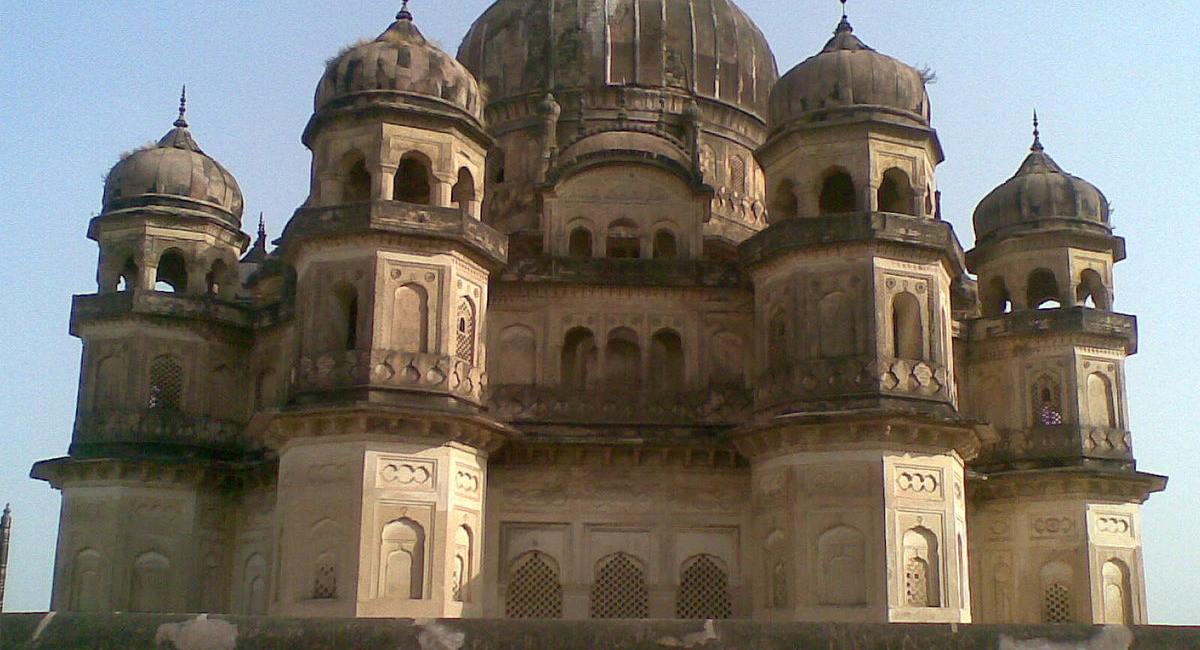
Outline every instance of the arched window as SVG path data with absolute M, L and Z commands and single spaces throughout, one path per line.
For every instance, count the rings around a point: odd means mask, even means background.
M 746 181 L 747 173 L 746 160 L 741 156 L 737 155 L 733 155 L 729 157 L 728 166 L 728 187 L 731 192 L 742 195 L 746 194 Z
M 267 614 L 267 586 L 266 582 L 267 570 L 267 564 L 262 555 L 255 553 L 246 560 L 243 573 L 243 600 L 242 607 L 245 614 L 253 616 L 260 616 Z
M 831 291 L 821 298 L 818 304 L 819 323 L 818 321 L 819 347 L 822 356 L 827 358 L 844 356 L 854 354 L 858 348 L 857 332 L 848 295 L 843 291 Z
M 1103 623 L 1125 625 L 1132 624 L 1132 606 L 1130 600 L 1130 589 L 1129 570 L 1125 563 L 1117 559 L 1110 559 L 1104 563 L 1102 570 L 1102 580 L 1104 615 Z
M 181 409 L 184 383 L 184 374 L 182 365 L 176 358 L 170 355 L 161 355 L 153 360 L 150 366 L 149 378 L 148 405 L 151 409 L 177 410 Z
M 71 572 L 69 611 L 78 612 L 100 612 L 108 606 L 105 597 L 107 568 L 104 556 L 91 549 L 83 549 L 75 556 Z
M 597 563 L 591 590 L 590 617 L 596 619 L 641 619 L 648 618 L 648 593 L 643 566 L 639 560 L 625 553 L 619 552 L 602 559 Z
M 331 552 L 326 552 L 319 556 L 314 566 L 312 593 L 311 599 L 337 599 L 337 580 L 335 555 Z
M 461 211 L 470 211 L 476 200 L 475 183 L 473 176 L 465 166 L 459 170 L 456 184 L 452 187 L 451 194 L 451 200 Z
M 353 152 L 343 160 L 344 180 L 342 201 L 347 203 L 371 200 L 371 177 L 366 165 L 365 160 L 361 154 Z
M 396 288 L 393 298 L 390 344 L 391 349 L 412 352 L 427 353 L 429 349 L 429 303 L 427 290 L 421 285 L 410 283 Z
M 729 619 L 732 615 L 731 599 L 728 585 L 729 581 L 728 574 L 721 560 L 711 555 L 702 554 L 685 561 L 681 567 L 676 606 L 676 619 L 708 620 L 713 619 Z
M 1027 305 L 1031 308 L 1041 309 L 1046 308 L 1056 308 L 1061 306 L 1059 289 L 1056 278 L 1052 272 L 1043 268 L 1033 270 L 1029 277 L 1027 291 Z
M 898 168 L 891 168 L 884 172 L 877 194 L 878 207 L 879 211 L 911 215 L 915 214 L 914 205 L 914 195 L 908 174 Z
M 209 272 L 206 276 L 206 285 L 207 293 L 211 295 L 220 295 L 226 283 L 229 279 L 228 266 L 220 259 L 214 261 Z
M 1117 428 L 1117 420 L 1115 416 L 1114 399 L 1112 385 L 1109 379 L 1101 373 L 1096 372 L 1088 375 L 1086 382 L 1087 394 L 1087 405 L 1089 416 L 1089 425 L 1112 428 Z
M 489 351 L 489 369 L 494 385 L 519 384 L 536 384 L 537 351 L 536 338 L 533 328 L 519 324 L 506 327 L 500 332 L 498 340 L 499 345 Z
M 676 392 L 681 391 L 684 385 L 684 360 L 682 344 L 679 334 L 671 330 L 664 329 L 659 331 L 651 338 L 650 367 L 651 389 L 660 392 Z
M 473 534 L 468 526 L 462 524 L 455 532 L 455 542 L 451 581 L 452 587 L 452 599 L 456 602 L 470 602 L 469 583 L 472 577 L 473 548 L 474 544 Z
M 677 243 L 675 235 L 670 230 L 662 229 L 655 233 L 653 241 L 653 259 L 677 259 L 679 255 Z
M 432 166 L 428 158 L 423 154 L 416 152 L 408 152 L 401 158 L 394 178 L 393 191 L 393 200 L 422 205 L 431 205 L 431 172 Z
M 1069 623 L 1073 621 L 1073 612 L 1071 588 L 1073 581 L 1073 569 L 1063 561 L 1053 561 L 1043 565 L 1039 573 L 1042 595 L 1041 612 L 1042 622 L 1049 624 Z
M 629 259 L 635 259 L 640 258 L 640 238 L 637 226 L 633 222 L 626 219 L 620 219 L 609 225 L 606 243 L 606 254 L 608 258 Z
M 405 517 L 387 523 L 383 528 L 380 563 L 382 570 L 381 582 L 383 597 L 419 600 L 424 596 L 425 536 L 423 527 L 415 521 Z
M 138 282 L 139 268 L 131 255 L 126 260 L 120 272 L 116 288 L 117 291 L 126 291 L 138 288 Z
M 941 607 L 938 545 L 936 536 L 928 529 L 918 526 L 905 532 L 903 539 L 904 549 L 904 585 L 905 605 L 911 607 Z
M 456 317 L 456 356 L 470 364 L 475 364 L 476 316 L 476 310 L 469 297 L 460 297 Z
M 1032 418 L 1035 426 L 1056 426 L 1064 423 L 1061 388 L 1057 379 L 1049 374 L 1043 374 L 1036 378 L 1032 384 L 1031 393 L 1033 408 Z
M 1011 297 L 1002 277 L 994 277 L 984 285 L 981 297 L 983 316 L 988 317 L 993 317 L 1012 312 Z
M 592 234 L 588 229 L 582 226 L 578 226 L 571 231 L 568 243 L 568 256 L 575 258 L 591 258 L 593 251 Z
M 357 349 L 359 325 L 359 303 L 357 289 L 347 284 L 342 284 L 335 289 L 333 296 L 336 309 L 331 327 L 333 335 L 331 346 L 336 349 L 353 350 Z
M 817 564 L 818 568 L 817 585 L 818 599 L 821 604 L 837 606 L 854 606 L 866 603 L 865 542 L 861 533 L 854 528 L 842 524 L 826 531 L 818 538 L 817 549 Z
M 170 561 L 164 556 L 155 552 L 147 552 L 138 556 L 133 564 L 130 592 L 129 612 L 161 612 L 172 611 L 167 599 L 170 588 Z
M 772 219 L 776 220 L 797 217 L 799 212 L 798 201 L 795 192 L 795 187 L 793 183 L 790 179 L 784 179 L 777 187 L 771 207 L 770 212 Z
M 504 150 L 498 147 L 493 149 L 490 153 L 487 161 L 487 165 L 491 182 L 499 184 L 504 183 L 506 179 L 506 156 Z
M 1092 269 L 1086 269 L 1081 273 L 1079 285 L 1077 289 L 1077 301 L 1084 306 L 1105 310 L 1111 309 L 1111 300 L 1102 278 L 1098 272 Z
M 188 275 L 187 266 L 183 255 L 178 249 L 171 249 L 164 252 L 160 258 L 158 263 L 155 290 L 166 292 L 182 293 L 188 290 Z
M 609 333 L 605 351 L 604 364 L 606 381 L 610 388 L 627 390 L 639 386 L 641 382 L 641 357 L 637 334 L 629 328 L 618 328 Z
M 844 170 L 836 169 L 827 173 L 823 180 L 819 197 L 819 210 L 821 215 L 826 215 L 857 211 L 856 189 L 851 175 Z
M 512 619 L 558 619 L 562 617 L 563 593 L 558 565 L 550 555 L 537 551 L 531 551 L 520 556 L 510 565 L 508 581 L 505 594 L 505 617 Z
M 784 534 L 778 530 L 773 530 L 764 539 L 765 567 L 768 578 L 767 605 L 768 609 L 782 609 L 788 607 L 789 597 L 789 583 L 786 559 L 788 551 Z
M 572 329 L 565 334 L 561 357 L 562 384 L 565 388 L 578 390 L 586 388 L 593 384 L 597 378 L 597 369 L 598 351 L 594 335 L 590 330 L 580 327 Z
M 893 356 L 898 359 L 923 360 L 927 357 L 920 303 L 916 296 L 908 292 L 902 292 L 893 297 L 892 322 Z

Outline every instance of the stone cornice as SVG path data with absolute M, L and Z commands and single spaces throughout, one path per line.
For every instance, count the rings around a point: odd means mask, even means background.
M 531 282 L 565 284 L 589 284 L 606 286 L 734 288 L 751 288 L 746 279 L 734 264 L 696 260 L 658 260 L 593 258 L 585 259 L 543 256 L 517 260 L 510 264 L 498 278 L 497 282 Z
M 496 269 L 502 268 L 507 260 L 508 250 L 507 236 L 458 209 L 427 206 L 394 201 L 366 201 L 319 208 L 313 207 L 298 209 L 288 224 L 281 239 L 286 255 L 291 256 L 300 243 L 310 240 L 368 234 L 377 234 L 451 241 L 462 246 L 480 259 L 485 266 Z
M 964 322 L 968 339 L 977 344 L 1025 339 L 1043 340 L 1048 336 L 1062 337 L 1065 342 L 1083 344 L 1099 342 L 1123 349 L 1128 356 L 1137 352 L 1137 321 L 1135 316 L 1077 306 L 1043 310 L 1031 309 L 1015 311 L 995 317 L 975 319 Z
M 676 445 L 638 441 L 579 441 L 568 443 L 526 439 L 506 446 L 490 459 L 490 466 L 547 466 L 626 467 L 655 467 L 729 469 L 745 468 L 749 465 L 731 444 L 719 442 L 707 443 L 681 443 Z
M 402 408 L 368 403 L 355 403 L 341 406 L 288 407 L 280 410 L 261 412 L 254 417 L 247 430 L 248 435 L 263 440 L 270 448 L 279 449 L 290 440 L 340 436 L 378 436 L 434 444 L 459 443 L 486 453 L 497 451 L 509 438 L 520 436 L 516 429 L 486 417 L 462 412 L 406 407 Z
M 36 463 L 30 473 L 31 478 L 49 482 L 56 489 L 80 483 L 124 484 L 140 487 L 155 485 L 164 486 L 202 488 L 214 490 L 236 490 L 246 486 L 262 487 L 274 482 L 276 463 L 272 460 L 250 463 L 240 463 L 173 458 L 106 458 L 84 459 L 61 457 Z
M 730 434 L 740 452 L 748 458 L 754 459 L 790 453 L 817 452 L 866 447 L 883 447 L 909 451 L 927 449 L 936 452 L 954 451 L 965 460 L 972 460 L 979 452 L 984 438 L 990 437 L 992 429 L 968 421 L 914 414 L 900 415 L 879 411 L 847 411 L 782 415 L 735 430 Z
M 947 222 L 883 212 L 857 212 L 818 217 L 798 217 L 778 221 L 741 244 L 739 254 L 741 264 L 748 268 L 764 264 L 786 252 L 827 249 L 854 244 L 884 244 L 918 249 L 933 253 L 947 265 L 953 277 L 964 275 L 966 269 L 962 249 L 951 225 Z
M 77 295 L 73 297 L 70 325 L 70 334 L 81 337 L 81 328 L 103 321 L 134 317 L 144 318 L 163 323 L 189 323 L 200 322 L 224 330 L 245 333 L 252 328 L 252 311 L 246 305 L 223 300 L 207 294 L 199 295 L 142 290 L 130 290 L 100 294 Z
M 1077 496 L 1085 498 L 1103 498 L 1142 503 L 1153 493 L 1164 490 L 1168 480 L 1165 476 L 1133 471 L 1115 471 L 1090 468 L 1049 468 L 989 473 L 981 473 L 967 484 L 968 498 L 974 501 L 990 501 L 1039 497 Z
M 421 128 L 455 129 L 486 150 L 495 143 L 477 119 L 449 101 L 416 93 L 388 89 L 382 90 L 362 91 L 337 99 L 322 107 L 312 115 L 301 137 L 302 143 L 311 149 L 319 132 L 332 124 L 346 122 L 356 126 L 372 121 L 408 125 L 417 125 Z
M 1077 248 L 1096 252 L 1112 254 L 1114 263 L 1126 258 L 1126 244 L 1125 239 L 1114 235 L 1098 224 L 1072 219 L 1045 218 L 1038 221 L 1011 225 L 991 234 L 966 253 L 966 260 L 970 270 L 975 273 L 981 265 L 1004 255 L 1048 248 Z

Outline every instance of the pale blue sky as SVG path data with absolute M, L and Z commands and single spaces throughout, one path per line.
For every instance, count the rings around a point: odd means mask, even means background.
M 16 519 L 9 577 L 7 611 L 47 608 L 59 502 L 56 492 L 26 477 L 33 461 L 66 453 L 78 378 L 79 344 L 66 333 L 71 294 L 94 292 L 96 246 L 85 237 L 88 220 L 99 208 L 103 175 L 122 152 L 159 137 L 170 127 L 181 82 L 189 85 L 189 119 L 198 142 L 236 175 L 245 193 L 247 221 L 263 210 L 274 235 L 306 194 L 309 156 L 299 141 L 324 61 L 345 44 L 381 33 L 397 10 L 396 2 L 205 1 L 88 2 L 1 0 L 0 5 L 0 332 L 0 370 L 0 501 L 13 501 Z M 1140 352 L 1128 365 L 1129 402 L 1139 468 L 1172 476 L 1167 492 L 1153 497 L 1143 511 L 1151 619 L 1159 623 L 1200 623 L 1200 481 L 1198 428 L 1200 373 L 1193 369 L 1200 321 L 1200 239 L 1195 155 L 1200 151 L 1200 37 L 1200 10 L 1193 1 L 850 0 L 850 15 L 858 35 L 876 49 L 938 73 L 932 86 L 933 116 L 948 158 L 938 171 L 945 213 L 967 248 L 974 242 L 969 217 L 977 201 L 1016 170 L 1030 144 L 1030 111 L 1039 109 L 1046 149 L 1064 168 L 1097 184 L 1113 202 L 1117 232 L 1128 239 L 1129 259 L 1117 267 L 1117 310 L 1140 316 Z M 781 72 L 820 49 L 840 16 L 835 0 L 739 0 L 771 41 Z M 452 51 L 490 0 L 413 0 L 412 8 L 425 35 Z

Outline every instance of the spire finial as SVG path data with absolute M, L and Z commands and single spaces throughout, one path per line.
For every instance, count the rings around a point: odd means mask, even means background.
M 174 123 L 174 126 L 180 128 L 187 128 L 188 124 L 185 118 L 186 110 L 186 85 L 184 85 L 181 92 L 179 108 L 179 114 L 177 119 Z
M 265 224 L 264 213 L 260 211 L 258 226 L 258 239 L 263 242 L 265 242 L 266 236 L 266 231 Z
M 401 9 L 397 14 L 395 19 L 399 20 L 413 21 L 413 16 L 408 9 L 409 0 L 403 0 Z
M 1039 120 L 1037 112 L 1035 108 L 1033 115 L 1033 132 L 1034 140 L 1030 151 L 1036 152 L 1040 152 L 1044 150 L 1043 146 L 1040 140 Z
M 849 22 L 846 8 L 847 0 L 841 0 L 842 12 L 841 19 L 835 30 L 835 35 L 845 33 L 852 33 L 853 29 Z

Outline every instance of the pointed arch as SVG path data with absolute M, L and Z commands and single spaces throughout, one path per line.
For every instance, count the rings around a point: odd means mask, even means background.
M 432 193 L 432 164 L 428 156 L 420 152 L 411 151 L 406 153 L 401 157 L 394 178 L 392 199 L 398 201 L 421 205 L 431 205 Z
M 1103 373 L 1094 372 L 1089 374 L 1086 381 L 1087 399 L 1087 405 L 1089 417 L 1089 424 L 1102 427 L 1117 428 L 1118 424 L 1116 416 L 1114 394 L 1111 381 Z
M 1061 296 L 1057 280 L 1053 272 L 1044 268 L 1038 268 L 1030 273 L 1027 284 L 1027 305 L 1031 308 L 1037 309 L 1056 308 L 1061 306 Z
M 382 529 L 380 559 L 382 596 L 386 597 L 418 600 L 424 597 L 426 538 L 424 528 L 415 520 L 405 517 L 401 517 L 386 524 Z
M 466 296 L 460 296 L 456 314 L 456 357 L 470 364 L 476 364 L 476 340 L 477 320 L 476 309 L 472 300 Z
M 552 556 L 539 551 L 530 551 L 519 556 L 509 565 L 508 578 L 505 593 L 505 617 L 512 619 L 562 619 L 563 605 L 563 588 L 561 583 L 559 566 Z
M 188 289 L 188 276 L 187 263 L 183 252 L 175 247 L 163 252 L 158 261 L 155 290 L 174 293 L 185 293 Z
M 170 560 L 165 556 L 157 552 L 149 551 L 139 555 L 133 562 L 130 589 L 129 612 L 165 612 L 172 610 L 167 600 L 170 588 Z
M 1128 566 L 1121 560 L 1113 558 L 1105 562 L 1101 570 L 1104 623 L 1126 625 L 1133 623 L 1131 596 L 1130 573 Z
M 452 562 L 451 593 L 452 599 L 456 602 L 470 602 L 470 581 L 473 576 L 474 548 L 474 534 L 468 525 L 464 524 L 455 529 L 454 540 L 454 554 Z
M 476 201 L 476 196 L 475 181 L 473 175 L 467 167 L 461 167 L 458 172 L 456 182 L 451 191 L 451 201 L 461 210 L 465 212 L 473 212 Z
M 852 177 L 847 171 L 841 168 L 836 167 L 830 169 L 823 175 L 818 200 L 819 212 L 822 216 L 857 211 L 857 191 Z
M 940 559 L 937 536 L 927 528 L 916 526 L 906 531 L 903 537 L 904 553 L 904 602 L 907 607 L 941 607 L 940 576 Z
M 700 554 L 686 560 L 681 566 L 676 601 L 676 618 L 707 620 L 732 618 L 732 606 L 729 591 L 729 575 L 725 563 L 714 555 Z
M 595 337 L 589 329 L 582 327 L 574 327 L 566 333 L 561 354 L 561 380 L 564 388 L 579 390 L 590 387 L 598 378 L 598 350 Z
M 638 558 L 623 552 L 618 552 L 603 558 L 596 563 L 590 597 L 590 617 L 596 619 L 641 619 L 648 618 L 648 604 L 649 598 L 644 565 Z
M 892 312 L 892 350 L 894 358 L 910 360 L 924 360 L 928 358 L 924 325 L 920 300 L 911 292 L 900 292 L 893 297 Z
M 909 175 L 899 168 L 893 167 L 884 172 L 877 193 L 878 211 L 910 215 L 915 215 L 914 202 L 914 194 Z

